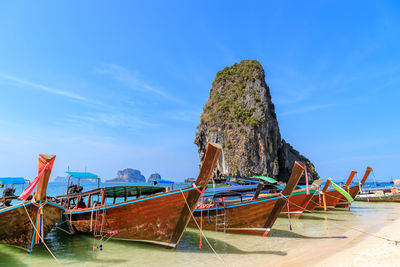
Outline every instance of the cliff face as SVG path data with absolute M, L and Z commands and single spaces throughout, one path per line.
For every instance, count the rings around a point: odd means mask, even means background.
M 130 183 L 139 182 L 146 182 L 146 180 L 144 176 L 142 175 L 140 171 L 135 169 L 127 168 L 128 169 L 121 170 L 117 172 L 117 177 L 113 179 L 109 180 L 106 181 L 109 182 L 132 182 Z
M 293 164 L 295 160 L 301 161 L 307 165 L 311 180 L 318 178 L 313 164 L 283 140 L 282 141 L 274 106 L 272 102 L 269 88 L 265 81 L 264 71 L 260 63 L 254 60 L 244 60 L 217 73 L 211 89 L 209 99 L 205 105 L 196 136 L 195 143 L 198 147 L 200 158 L 204 153 L 208 142 L 221 143 L 224 149 L 225 160 L 231 176 L 240 177 L 248 177 L 254 175 L 265 175 L 275 177 L 282 181 L 287 181 L 290 175 Z M 217 172 L 217 176 L 221 176 L 221 172 Z

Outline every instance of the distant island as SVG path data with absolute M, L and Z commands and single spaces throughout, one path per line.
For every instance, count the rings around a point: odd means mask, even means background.
M 105 181 L 108 182 L 124 182 L 135 183 L 146 182 L 146 180 L 139 170 L 134 169 L 130 168 L 126 168 L 126 169 L 118 171 L 117 173 L 117 177 L 113 179 L 107 180 Z
M 68 178 L 64 176 L 58 176 L 52 180 L 54 181 L 52 182 L 57 183 L 66 183 L 68 182 Z
M 161 180 L 161 175 L 158 173 L 155 173 L 151 174 L 147 181 L 149 183 L 155 182 L 153 181 L 155 180 Z
M 196 181 L 196 179 L 194 178 L 188 178 L 184 180 L 184 183 L 192 183 Z

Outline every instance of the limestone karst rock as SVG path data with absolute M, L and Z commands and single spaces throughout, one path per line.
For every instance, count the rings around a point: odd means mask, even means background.
M 195 140 L 200 156 L 203 156 L 208 142 L 215 142 L 223 145 L 226 164 L 229 170 L 230 175 L 234 177 L 248 177 L 254 175 L 265 175 L 277 178 L 281 181 L 287 181 L 290 175 L 294 160 L 302 161 L 307 167 L 310 180 L 318 179 L 318 175 L 313 164 L 287 143 L 281 137 L 274 105 L 271 100 L 270 90 L 265 81 L 265 74 L 263 68 L 257 60 L 244 60 L 218 72 L 212 85 L 209 98 L 204 107 Z M 222 171 L 215 173 L 221 177 Z

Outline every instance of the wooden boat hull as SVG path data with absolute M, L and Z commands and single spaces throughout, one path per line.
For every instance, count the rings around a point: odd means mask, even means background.
M 278 200 L 284 198 L 280 197 L 276 197 L 272 198 L 266 198 L 248 201 L 224 207 L 216 207 L 203 209 L 203 220 L 202 224 L 203 230 L 210 230 L 222 232 L 262 235 L 264 236 L 268 235 L 271 226 L 266 225 L 267 220 L 272 214 L 275 206 Z M 201 217 L 201 209 L 196 209 L 193 214 L 198 225 L 200 225 Z M 194 228 L 198 228 L 192 217 L 188 226 Z
M 370 196 L 365 195 L 361 196 L 356 196 L 355 201 L 372 202 L 400 202 L 400 194 L 393 194 L 377 195 L 373 194 L 375 195 L 368 195 Z
M 319 194 L 315 193 L 308 204 L 304 210 L 304 212 L 307 212 L 311 213 L 317 206 L 321 206 L 322 204 L 322 199 L 320 203 L 320 200 L 321 196 Z
M 360 189 L 359 185 L 352 185 L 354 186 L 350 186 L 347 191 L 354 200 L 356 196 L 357 196 L 360 190 Z M 344 196 L 340 195 L 341 197 L 336 206 L 337 207 L 342 207 L 346 208 L 350 207 L 351 203 L 349 202 L 348 201 Z
M 65 214 L 69 221 L 67 222 L 74 230 L 83 233 L 94 234 L 95 239 L 98 232 L 102 235 L 105 233 L 114 239 L 146 242 L 173 248 L 176 248 L 202 193 L 205 189 L 220 155 L 222 148 L 220 145 L 208 143 L 207 147 L 198 178 L 193 186 L 188 188 L 141 197 L 120 203 L 110 205 L 104 204 L 104 196 L 99 207 L 95 206 L 81 209 L 77 208 L 68 210 Z M 100 225 L 100 229 L 96 229 L 99 225 L 97 221 L 101 221 Z
M 96 222 L 96 213 L 105 214 L 104 232 L 118 231 L 118 234 L 114 235 L 112 239 L 147 242 L 174 248 L 176 247 L 191 215 L 185 202 L 186 198 L 190 207 L 195 206 L 201 194 L 193 188 L 188 189 L 178 190 L 137 199 L 118 204 L 107 206 L 103 208 L 95 209 L 90 208 L 73 211 L 67 211 L 65 214 L 70 221 L 75 231 L 82 233 L 90 234 L 94 233 Z M 98 218 L 97 225 L 101 219 Z
M 0 243 L 15 246 L 23 249 L 29 252 L 31 252 L 35 243 L 34 239 L 37 234 L 29 218 L 31 218 L 36 228 L 38 217 L 39 205 L 35 203 L 35 204 L 29 201 L 6 208 L 0 210 Z M 62 207 L 48 201 L 45 205 L 42 205 L 43 227 L 43 232 L 41 236 L 45 237 L 55 225 L 57 221 L 65 210 Z M 28 218 L 27 211 L 29 215 Z
M 286 198 L 283 196 L 289 196 L 297 185 L 300 178 L 305 168 L 302 164 L 296 161 L 293 167 L 292 172 L 287 184 L 281 193 L 283 195 L 275 194 L 268 194 L 264 197 L 242 202 L 232 203 L 218 202 L 213 204 L 214 206 L 203 209 L 203 220 L 201 220 L 201 209 L 197 208 L 193 214 L 194 219 L 192 218 L 189 223 L 189 227 L 196 227 L 202 223 L 202 228 L 208 230 L 214 230 L 223 232 L 251 234 L 267 236 L 271 228 L 275 222 L 282 209 L 286 203 Z
M 334 189 L 332 189 L 330 190 L 325 192 L 325 198 L 326 206 L 327 210 L 331 210 L 335 208 L 337 205 L 342 196 L 339 192 Z M 322 206 L 318 205 L 314 208 L 317 210 L 323 210 L 324 208 L 322 202 L 322 195 L 321 197 L 321 205 Z
M 310 190 L 308 195 L 307 195 L 305 190 L 301 190 L 301 191 L 298 190 L 292 193 L 292 194 L 289 198 L 289 210 L 287 205 L 284 206 L 280 214 L 280 216 L 288 216 L 289 213 L 291 218 L 300 218 L 303 212 L 313 197 L 316 191 L 315 189 Z

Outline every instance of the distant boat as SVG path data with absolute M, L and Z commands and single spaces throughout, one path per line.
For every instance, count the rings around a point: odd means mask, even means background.
M 349 192 L 350 195 L 354 200 L 356 197 L 359 193 L 361 188 L 364 184 L 366 180 L 370 174 L 372 170 L 373 169 L 369 166 L 368 166 L 363 177 L 361 181 L 359 181 L 359 184 L 355 185 L 351 185 L 346 183 L 343 187 L 345 190 Z M 337 207 L 350 207 L 351 203 L 343 196 L 342 195 L 339 201 L 336 206 Z
M 69 194 L 56 197 L 66 209 L 63 225 L 76 232 L 89 234 L 94 236 L 96 243 L 93 249 L 102 248 L 102 240 L 110 239 L 146 242 L 168 247 L 175 248 L 178 244 L 191 216 L 192 212 L 196 206 L 201 194 L 205 189 L 221 152 L 222 148 L 216 144 L 208 144 L 206 152 L 198 178 L 193 185 L 182 189 L 166 192 L 167 188 L 155 186 L 120 186 L 100 188 L 83 193 Z
M 0 243 L 19 247 L 30 253 L 35 245 L 41 243 L 46 235 L 53 227 L 62 214 L 64 209 L 46 197 L 46 190 L 56 155 L 47 155 L 39 154 L 39 174 L 35 179 L 25 190 L 20 196 L 20 199 L 26 200 L 36 185 L 37 185 L 36 191 L 33 196 L 32 200 L 4 208 L 0 210 Z
M 212 204 L 206 201 L 211 197 L 206 197 L 202 200 L 205 201 L 204 206 L 198 206 L 193 215 L 194 215 L 196 222 L 192 219 L 189 224 L 189 227 L 196 227 L 201 224 L 204 230 L 212 230 L 224 232 L 262 235 L 267 236 L 275 221 L 281 212 L 282 208 L 286 205 L 286 198 L 290 196 L 299 181 L 305 167 L 298 162 L 295 162 L 291 175 L 287 184 L 281 194 L 274 194 L 264 198 L 258 198 L 258 192 L 254 193 L 253 199 L 249 200 L 244 200 L 240 193 L 236 193 L 237 189 L 247 186 L 232 186 L 229 192 L 229 187 L 223 191 L 212 196 Z M 233 196 L 234 200 L 230 200 Z M 256 188 L 261 190 L 261 187 Z M 201 215 L 203 212 L 203 218 Z
M 284 207 L 281 212 L 281 216 L 288 216 L 288 215 L 293 218 L 300 218 L 303 212 L 314 196 L 314 195 L 319 188 L 322 182 L 322 180 L 316 180 L 308 190 L 303 188 L 301 189 L 294 190 L 292 194 L 290 195 L 288 203 L 290 205 Z
M 399 186 L 400 186 L 400 179 L 392 179 L 391 183 L 394 185 Z
M 327 180 L 322 190 L 320 190 L 320 192 L 314 194 L 310 201 L 304 210 L 306 212 L 312 212 L 317 206 L 321 208 L 324 208 L 324 203 L 323 196 L 328 189 L 331 182 L 330 180 Z M 326 196 L 325 198 L 325 208 L 326 206 Z
M 342 198 L 342 194 L 334 188 L 330 188 L 330 184 L 327 186 L 329 186 L 324 195 L 325 195 L 325 202 L 327 210 L 331 210 L 334 209 Z M 347 180 L 343 186 L 341 187 L 347 191 L 348 188 L 355 176 L 357 172 L 354 170 L 352 170 Z M 324 207 L 319 205 L 315 207 L 315 209 L 320 210 L 324 209 Z M 347 199 L 344 200 L 347 201 Z
M 357 195 L 355 199 L 356 201 L 373 202 L 400 202 L 400 194 L 397 187 L 392 187 L 390 192 L 386 192 L 383 190 L 376 190 L 361 194 Z

